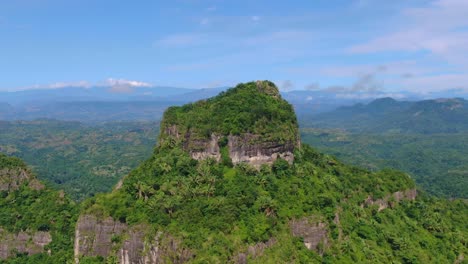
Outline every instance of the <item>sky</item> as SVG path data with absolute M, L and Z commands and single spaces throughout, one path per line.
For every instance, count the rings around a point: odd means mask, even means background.
M 66 86 L 88 87 L 96 85 L 126 84 L 133 86 L 167 86 L 191 88 L 208 88 L 234 85 L 240 82 L 268 79 L 274 81 L 283 91 L 298 90 L 324 90 L 343 94 L 385 92 L 397 94 L 402 91 L 422 94 L 445 91 L 468 91 L 468 0 L 291 0 L 287 1 L 241 0 L 141 0 L 137 1 L 93 0 L 0 0 L 0 91 L 10 91 L 41 88 L 58 88 Z

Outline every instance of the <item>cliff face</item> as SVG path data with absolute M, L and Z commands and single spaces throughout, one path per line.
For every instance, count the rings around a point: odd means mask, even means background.
M 29 255 L 40 253 L 44 252 L 44 247 L 53 241 L 49 232 L 44 232 L 40 231 L 36 232 L 27 232 L 11 233 L 4 230 L 0 228 L 0 259 L 6 259 L 15 255 L 15 252 L 21 253 L 25 253 Z
M 275 85 L 267 81 L 259 81 L 238 86 L 225 93 L 211 99 L 180 107 L 171 108 L 166 111 L 162 123 L 160 139 L 161 144 L 178 145 L 190 153 L 191 157 L 198 160 L 209 158 L 221 161 L 223 148 L 227 149 L 226 153 L 234 164 L 247 163 L 259 168 L 262 164 L 271 164 L 278 158 L 282 158 L 292 163 L 294 159 L 294 150 L 300 147 L 300 141 L 296 117 L 290 105 L 282 99 Z
M 182 247 L 179 241 L 170 235 L 159 232 L 150 239 L 147 236 L 148 230 L 148 226 L 142 225 L 129 227 L 128 225 L 115 220 L 110 217 L 102 220 L 92 215 L 83 215 L 79 219 L 76 227 L 74 249 L 75 262 L 79 263 L 80 257 L 85 256 L 100 256 L 105 258 L 111 256 L 116 256 L 121 264 L 146 263 L 183 263 L 189 260 L 192 256 L 189 250 Z

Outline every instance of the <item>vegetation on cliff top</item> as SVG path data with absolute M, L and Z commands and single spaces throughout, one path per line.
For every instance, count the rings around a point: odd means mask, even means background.
M 250 133 L 260 135 L 262 141 L 295 142 L 298 140 L 298 126 L 296 117 L 293 108 L 289 103 L 282 99 L 277 87 L 271 82 L 267 81 L 257 81 L 238 85 L 212 98 L 185 105 L 180 107 L 171 107 L 166 110 L 161 126 L 161 132 L 160 136 L 163 141 L 165 134 L 165 129 L 173 125 L 177 125 L 177 129 L 180 135 L 184 136 L 188 132 L 193 136 L 200 138 L 210 138 L 211 134 L 214 133 L 226 136 L 231 134 L 236 135 L 246 133 Z

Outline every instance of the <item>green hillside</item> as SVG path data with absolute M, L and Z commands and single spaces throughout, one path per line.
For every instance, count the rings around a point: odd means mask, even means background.
M 466 218 L 468 210 L 466 202 L 438 200 L 416 192 L 414 183 L 407 174 L 391 170 L 373 172 L 346 165 L 305 145 L 294 149 L 294 162 L 290 163 L 280 158 L 271 165 L 266 164 L 257 169 L 245 163 L 233 166 L 225 152 L 220 163 L 210 159 L 194 160 L 183 145 L 162 143 L 156 147 L 152 156 L 124 178 L 122 185 L 111 193 L 97 196 L 84 202 L 80 225 L 84 228 L 93 219 L 102 224 L 116 221 L 115 225 L 135 231 L 120 233 L 108 241 L 110 249 L 97 257 L 92 245 L 79 254 L 84 264 L 119 260 L 119 249 L 133 243 L 128 237 L 143 232 L 144 245 L 140 255 L 149 254 L 150 246 L 162 249 L 164 262 L 217 263 L 245 263 L 288 263 L 452 263 L 467 255 L 467 234 Z M 270 100 L 263 92 L 253 92 L 258 85 L 248 83 L 237 87 L 217 97 L 181 108 L 168 110 L 161 127 L 175 124 L 197 131 L 232 133 L 260 133 L 256 126 L 212 127 L 196 117 L 201 116 L 214 120 L 231 115 L 222 111 L 252 104 L 267 105 L 274 100 L 280 100 L 272 93 Z M 272 125 L 283 120 L 283 108 L 274 105 L 261 111 L 260 115 L 246 107 L 237 115 L 244 116 L 246 124 L 256 124 L 257 118 L 269 117 Z M 80 231 L 92 236 L 92 230 L 87 228 Z M 285 120 L 296 120 L 292 112 Z M 223 110 L 214 111 L 223 101 Z M 279 128 L 289 127 L 291 123 L 284 123 Z M 163 235 L 167 240 L 152 239 Z M 279 138 L 277 133 L 265 137 Z M 206 140 L 209 133 L 200 133 Z
M 64 193 L 48 189 L 40 182 L 34 176 L 25 164 L 19 159 L 0 154 L 0 263 L 65 263 L 73 258 L 73 242 L 74 228 L 78 213 L 76 205 L 67 198 Z M 3 260 L 7 255 L 8 261 Z

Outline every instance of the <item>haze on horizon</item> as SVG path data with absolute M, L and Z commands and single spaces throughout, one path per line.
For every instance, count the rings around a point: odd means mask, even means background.
M 282 90 L 322 90 L 342 94 L 386 92 L 397 94 L 402 91 L 423 94 L 435 92 L 468 93 L 468 0 L 371 1 L 367 0 L 301 1 L 224 1 L 218 0 L 196 1 L 191 0 L 163 1 L 102 1 L 17 0 L 0 2 L 0 70 L 3 74 L 0 83 L 0 91 L 11 91 L 40 88 L 57 88 L 69 86 L 88 87 L 97 85 L 166 86 L 193 88 L 230 86 L 247 80 L 269 79 L 279 84 Z

